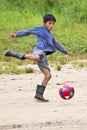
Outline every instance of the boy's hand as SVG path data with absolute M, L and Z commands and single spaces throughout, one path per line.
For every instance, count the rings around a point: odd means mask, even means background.
M 69 56 L 73 56 L 73 53 L 72 52 L 68 52 L 67 56 L 68 55 Z
M 16 38 L 16 34 L 10 34 L 10 37 L 15 39 Z

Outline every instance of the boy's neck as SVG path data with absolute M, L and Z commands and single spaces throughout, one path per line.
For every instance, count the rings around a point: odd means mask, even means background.
M 46 30 L 50 32 L 50 31 L 45 25 L 43 26 L 47 29 Z

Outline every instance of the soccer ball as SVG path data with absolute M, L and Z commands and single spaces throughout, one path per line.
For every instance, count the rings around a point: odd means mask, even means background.
M 73 97 L 75 92 L 74 87 L 72 87 L 72 86 L 68 84 L 64 84 L 62 88 L 59 89 L 59 93 L 60 97 L 64 99 L 64 100 L 68 100 L 72 98 Z

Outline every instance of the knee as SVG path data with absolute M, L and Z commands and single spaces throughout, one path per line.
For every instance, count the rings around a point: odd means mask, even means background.
M 35 61 L 39 61 L 40 60 L 40 56 L 38 55 L 26 54 L 25 57 L 25 59 L 27 59 Z
M 34 55 L 33 58 L 34 61 L 39 61 L 40 60 L 40 56 L 38 55 Z
M 48 73 L 45 77 L 46 79 L 50 80 L 52 76 L 51 73 Z

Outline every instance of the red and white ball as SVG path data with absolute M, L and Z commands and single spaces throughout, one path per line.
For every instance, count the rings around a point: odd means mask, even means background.
M 62 88 L 59 89 L 59 94 L 62 99 L 67 100 L 71 99 L 74 95 L 75 92 L 74 87 L 68 84 L 64 84 Z

